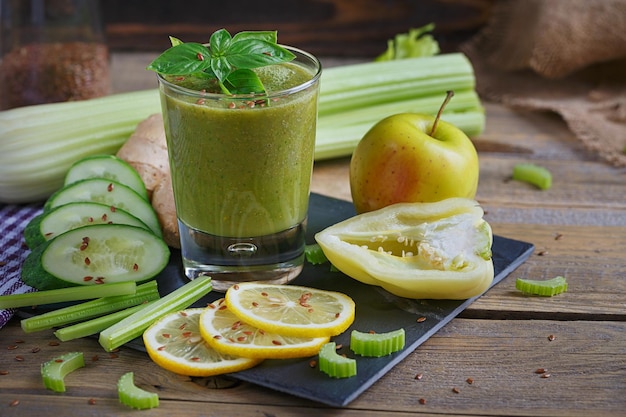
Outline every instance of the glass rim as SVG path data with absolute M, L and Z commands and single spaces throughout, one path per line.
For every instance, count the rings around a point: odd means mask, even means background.
M 164 78 L 161 74 L 157 73 L 157 78 L 160 84 L 162 84 L 178 93 L 199 98 L 213 100 L 246 100 L 263 98 L 268 99 L 291 95 L 307 89 L 318 82 L 321 76 L 322 70 L 322 66 L 320 60 L 312 54 L 301 49 L 285 45 L 279 45 L 291 51 L 301 55 L 313 63 L 316 70 L 312 78 L 296 86 L 286 89 L 274 91 L 268 94 L 263 93 L 247 94 L 239 94 L 231 95 L 220 93 L 209 93 L 180 86 L 171 82 Z M 294 62 L 294 60 L 288 62 Z

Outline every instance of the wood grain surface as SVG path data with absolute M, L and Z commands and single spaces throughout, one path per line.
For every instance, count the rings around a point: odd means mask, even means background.
M 81 339 L 50 347 L 49 342 L 56 341 L 51 331 L 23 334 L 16 319 L 0 331 L 0 416 L 37 416 L 138 415 L 118 403 L 114 384 L 123 372 L 134 371 L 138 386 L 160 393 L 161 405 L 148 413 L 152 416 L 350 416 L 369 417 L 422 415 L 429 416 L 625 416 L 626 403 L 626 171 L 609 167 L 584 150 L 562 121 L 553 114 L 520 112 L 487 102 L 487 131 L 474 140 L 479 151 L 481 174 L 478 197 L 496 234 L 533 243 L 536 251 L 508 277 L 473 304 L 344 409 L 335 409 L 224 377 L 216 378 L 188 378 L 160 369 L 143 353 L 125 347 L 113 355 L 104 352 L 94 339 Z M 75 350 L 85 352 L 86 368 L 67 377 L 68 392 L 61 395 L 44 390 L 39 373 L 40 364 L 54 355 Z M 348 173 L 349 157 L 316 163 L 312 191 L 350 201 Z M 117 72 L 115 91 L 125 91 L 153 85 L 150 76 L 127 69 L 145 65 L 146 54 L 113 56 Z M 569 282 L 568 292 L 551 298 L 525 296 L 515 290 L 515 277 L 543 279 L 563 274 Z M 524 161 L 537 163 L 553 171 L 553 187 L 545 192 L 510 179 L 513 164 Z M 548 370 L 542 374 L 535 373 L 540 367 Z

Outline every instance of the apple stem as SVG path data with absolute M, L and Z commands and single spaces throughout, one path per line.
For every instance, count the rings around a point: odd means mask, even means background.
M 454 95 L 454 91 L 450 90 L 446 92 L 446 97 L 439 110 L 437 114 L 430 133 L 430 136 L 434 136 L 439 120 L 443 111 L 445 107 Z

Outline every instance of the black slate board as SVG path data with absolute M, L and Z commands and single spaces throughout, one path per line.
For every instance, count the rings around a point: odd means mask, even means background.
M 310 358 L 290 360 L 267 360 L 254 368 L 233 374 L 235 378 L 331 406 L 341 407 L 350 403 L 393 367 L 473 302 L 475 298 L 461 301 L 449 300 L 413 300 L 397 297 L 377 287 L 366 285 L 350 278 L 339 272 L 331 272 L 328 265 L 316 265 L 306 264 L 302 274 L 292 283 L 323 289 L 338 291 L 349 294 L 357 305 L 355 321 L 347 331 L 332 340 L 344 347 L 339 351 L 357 359 L 357 376 L 349 378 L 334 379 L 309 366 Z M 354 355 L 349 349 L 350 330 L 383 332 L 397 329 L 404 327 L 406 334 L 406 344 L 403 350 L 382 358 L 367 358 Z M 351 203 L 312 193 L 310 200 L 307 242 L 313 243 L 315 233 L 330 225 L 355 215 L 354 209 Z M 529 257 L 535 247 L 531 244 L 495 235 L 492 249 L 495 274 L 493 287 Z M 170 264 L 157 278 L 161 293 L 168 293 L 188 281 L 183 275 L 179 251 L 173 251 Z M 224 295 L 220 293 L 212 292 L 193 306 L 202 306 Z M 133 341 L 128 346 L 143 350 L 141 342 Z M 426 316 L 426 321 L 419 323 L 415 319 Z
M 329 265 L 312 265 L 307 263 L 299 277 L 294 280 L 293 284 L 343 292 L 352 297 L 357 305 L 355 321 L 347 331 L 332 340 L 344 347 L 338 352 L 357 359 L 357 375 L 351 378 L 337 379 L 331 378 L 309 365 L 311 358 L 288 360 L 267 360 L 254 368 L 230 375 L 238 379 L 335 407 L 345 406 L 355 399 L 404 358 L 472 303 L 476 299 L 460 300 L 414 300 L 397 297 L 378 287 L 363 284 L 339 272 L 330 271 Z M 385 332 L 403 327 L 406 333 L 406 344 L 403 350 L 382 358 L 368 358 L 355 355 L 349 350 L 350 330 Z M 355 215 L 352 203 L 312 193 L 310 200 L 306 243 L 314 243 L 314 234 L 328 226 Z M 498 283 L 528 258 L 534 249 L 532 244 L 495 235 L 492 248 L 495 275 L 492 286 Z M 183 272 L 180 251 L 173 250 L 169 265 L 156 277 L 161 295 L 168 293 L 188 282 Z M 40 306 L 35 309 L 19 309 L 18 314 L 22 317 L 29 317 L 64 305 L 57 304 Z M 223 293 L 211 292 L 192 306 L 199 307 L 222 297 Z M 126 344 L 129 348 L 146 351 L 142 341 L 140 337 Z M 426 317 L 425 321 L 418 323 L 416 318 Z

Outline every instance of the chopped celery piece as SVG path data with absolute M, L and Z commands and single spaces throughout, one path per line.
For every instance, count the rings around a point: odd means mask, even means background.
M 405 330 L 402 328 L 396 330 L 384 333 L 366 333 L 355 330 L 351 331 L 351 338 L 350 347 L 353 352 L 362 356 L 373 357 L 382 357 L 398 351 L 404 348 L 405 344 Z
M 314 265 L 321 264 L 328 262 L 327 258 L 319 245 L 315 243 L 316 244 L 305 245 L 305 256 L 308 262 Z
M 159 399 L 158 394 L 141 389 L 134 384 L 134 372 L 127 372 L 120 377 L 117 386 L 119 401 L 123 404 L 135 409 L 148 409 L 156 407 L 159 405 Z
M 549 170 L 543 167 L 529 163 L 523 163 L 514 165 L 512 179 L 529 183 L 543 190 L 546 190 L 550 188 L 552 183 L 552 176 Z
M 144 302 L 144 303 L 119 311 L 79 323 L 56 330 L 53 334 L 61 341 L 66 341 L 88 336 L 95 334 L 113 325 L 123 319 L 146 307 L 150 302 Z
M 51 290 L 38 291 L 22 294 L 18 294 L 4 295 L 0 296 L 0 309 L 24 307 L 63 302 L 75 301 L 99 298 L 105 296 L 113 296 L 135 294 L 137 285 L 133 282 L 117 282 L 119 283 L 102 284 L 98 286 L 76 286 Z
M 28 318 L 21 321 L 21 327 L 27 333 L 38 331 L 90 319 L 96 317 L 159 298 L 157 283 L 153 280 L 137 286 L 134 294 L 105 297 L 79 304 L 58 309 L 39 315 Z M 115 284 L 101 284 L 85 287 L 96 290 L 108 285 L 117 285 Z
M 353 376 L 357 374 L 356 360 L 339 355 L 336 351 L 336 346 L 335 342 L 328 342 L 322 346 L 319 352 L 319 369 L 331 377 L 336 378 L 344 378 Z
M 188 307 L 203 296 L 212 290 L 211 278 L 207 276 L 201 276 L 192 280 L 146 307 L 101 332 L 99 338 L 99 342 L 106 351 L 110 351 L 139 336 L 154 322 L 158 319 L 172 312 L 184 309 Z
M 536 280 L 517 278 L 516 283 L 516 288 L 526 294 L 545 296 L 553 296 L 567 291 L 568 287 L 566 280 L 563 276 L 558 276 L 551 279 L 545 280 Z
M 71 353 L 64 354 L 42 364 L 41 369 L 41 373 L 45 387 L 56 392 L 65 392 L 66 390 L 64 379 L 66 375 L 75 370 L 85 366 L 83 352 L 69 352 Z

